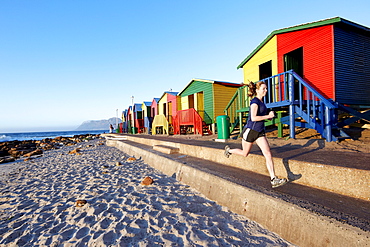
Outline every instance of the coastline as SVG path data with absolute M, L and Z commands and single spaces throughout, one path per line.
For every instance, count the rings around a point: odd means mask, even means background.
M 275 234 L 264 229 L 258 224 L 243 216 L 235 214 L 207 199 L 199 193 L 171 177 L 166 176 L 152 168 L 139 159 L 128 159 L 133 157 L 114 148 L 105 146 L 100 138 L 75 145 L 45 151 L 42 156 L 28 161 L 18 161 L 19 167 L 8 175 L 5 180 L 1 180 L 0 244 L 5 246 L 22 245 L 56 245 L 60 244 L 77 246 L 132 245 L 162 246 L 167 245 L 196 245 L 200 246 L 211 245 L 217 246 L 250 245 L 290 246 L 290 244 Z M 147 176 L 153 177 L 154 183 L 148 186 L 141 185 L 142 180 Z M 76 200 L 86 200 L 86 204 L 81 207 L 76 206 Z M 68 153 L 77 149 L 81 150 L 72 154 Z
M 20 141 L 41 140 L 49 138 L 53 138 L 61 136 L 64 137 L 72 137 L 76 135 L 85 135 L 89 134 L 96 135 L 100 134 L 107 133 L 110 131 L 108 130 L 102 129 L 104 130 L 81 130 L 59 131 L 49 131 L 27 132 L 8 132 L 0 133 L 0 143 L 4 142 L 15 141 L 15 140 Z

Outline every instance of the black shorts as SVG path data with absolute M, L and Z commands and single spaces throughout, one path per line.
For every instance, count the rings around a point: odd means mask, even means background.
M 244 141 L 245 140 L 247 142 L 252 142 L 252 143 L 258 139 L 260 137 L 266 136 L 265 135 L 265 131 L 263 130 L 260 132 L 253 130 L 249 128 L 244 128 L 241 135 Z

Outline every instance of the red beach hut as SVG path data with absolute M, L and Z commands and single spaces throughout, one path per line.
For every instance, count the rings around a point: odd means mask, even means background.
M 370 78 L 370 49 L 370 28 L 364 26 L 340 17 L 327 19 L 276 30 L 269 35 L 237 66 L 243 69 L 244 83 L 262 80 L 268 84 L 269 91 L 265 99 L 269 108 L 274 108 L 288 112 L 289 116 L 289 121 L 281 119 L 281 123 L 289 124 L 291 136 L 294 139 L 294 126 L 313 128 L 329 141 L 337 140 L 346 136 L 341 128 L 360 119 L 370 121 L 370 89 L 368 85 Z M 348 114 L 351 119 L 339 119 L 338 110 Z M 249 111 L 249 106 L 245 105 L 237 111 Z M 297 117 L 303 120 L 295 121 Z M 233 101 L 239 100 L 234 96 Z

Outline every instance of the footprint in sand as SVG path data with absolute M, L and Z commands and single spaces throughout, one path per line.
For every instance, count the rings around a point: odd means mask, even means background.
M 66 230 L 63 232 L 61 234 L 63 241 L 66 241 L 72 238 L 74 235 L 76 231 L 76 229 L 70 229 Z
M 63 222 L 59 224 L 50 230 L 49 233 L 53 234 L 57 234 L 61 231 L 60 230 L 66 226 L 66 222 Z
M 110 246 L 116 243 L 117 235 L 113 230 L 112 230 L 107 233 L 103 235 L 103 242 L 106 246 Z
M 90 229 L 88 227 L 84 227 L 80 229 L 76 232 L 75 238 L 76 237 L 78 239 L 80 239 L 84 237 L 90 233 Z
M 100 226 L 102 229 L 107 229 L 113 221 L 114 220 L 112 220 L 108 218 L 105 218 L 101 221 Z

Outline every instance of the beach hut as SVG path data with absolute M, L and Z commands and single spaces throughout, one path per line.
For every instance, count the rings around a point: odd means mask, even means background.
M 127 115 L 128 109 L 124 109 L 126 110 L 122 111 L 121 119 L 122 121 L 120 128 L 120 133 L 128 133 L 128 120 Z
M 177 113 L 182 115 L 178 117 L 177 125 L 193 128 L 193 133 L 197 132 L 194 128 L 197 124 L 198 116 L 192 117 L 191 112 L 195 110 L 200 117 L 202 122 L 202 129 L 198 128 L 198 133 L 202 135 L 204 126 L 205 125 L 215 124 L 217 116 L 224 115 L 224 109 L 238 88 L 243 85 L 240 83 L 236 83 L 212 80 L 200 79 L 192 79 L 178 95 L 180 97 L 181 109 L 182 110 Z M 179 134 L 179 128 L 176 128 L 176 134 Z M 187 116 L 191 117 L 191 121 Z M 208 130 L 207 133 L 211 133 Z
M 322 95 L 326 98 L 342 104 L 357 105 L 370 105 L 370 88 L 368 84 L 370 80 L 370 64 L 366 61 L 370 61 L 370 29 L 366 27 L 339 17 L 328 19 L 281 29 L 273 31 L 259 46 L 240 63 L 238 67 L 243 69 L 245 84 L 249 81 L 257 81 L 292 69 Z M 296 94 L 300 90 L 296 87 Z M 362 90 L 355 90 L 360 87 Z
M 158 115 L 158 102 L 160 98 L 153 98 L 151 105 L 151 115 L 154 119 L 154 116 Z
M 175 117 L 177 113 L 179 105 L 179 97 L 177 96 L 178 92 L 167 91 L 163 93 L 163 94 L 159 99 L 157 105 L 158 114 L 154 117 L 152 125 L 152 134 L 173 134 L 173 117 Z
M 153 124 L 155 116 L 158 115 L 158 102 L 160 98 L 153 98 L 151 105 L 151 113 L 152 121 L 150 125 L 149 133 L 154 134 L 156 133 L 153 133 Z M 159 119 L 160 118 L 157 118 L 156 123 L 158 123 Z
M 151 106 L 152 102 L 150 102 L 144 101 L 142 104 L 142 111 L 144 122 L 144 128 L 143 133 L 149 134 L 151 129 L 151 126 L 153 118 L 151 114 Z
M 135 134 L 138 133 L 144 133 L 144 118 L 143 114 L 142 103 L 135 103 L 133 109 L 134 115 L 135 127 L 134 125 L 135 130 Z
M 135 126 L 134 127 L 133 114 L 133 108 L 134 107 L 130 106 L 129 107 L 127 110 L 126 116 L 127 126 L 127 133 L 133 134 L 131 133 L 136 133 L 136 130 L 135 132 L 133 131 Z
M 370 88 L 367 84 L 370 80 L 370 54 L 370 28 L 339 17 L 318 21 L 276 30 L 266 37 L 236 68 L 243 68 L 244 80 L 245 85 L 250 81 L 264 80 L 268 84 L 269 92 L 265 99 L 270 108 L 280 108 L 289 107 L 289 122 L 291 129 L 291 138 L 294 130 L 296 115 L 304 120 L 297 124 L 303 127 L 313 128 L 317 130 L 328 140 L 337 140 L 332 134 L 332 128 L 336 129 L 336 136 L 341 135 L 340 128 L 343 124 L 337 125 L 339 120 L 336 114 L 338 110 L 344 111 L 353 116 L 352 120 L 344 124 L 361 119 L 367 119 L 369 114 L 365 114 L 358 112 L 370 108 Z

